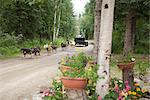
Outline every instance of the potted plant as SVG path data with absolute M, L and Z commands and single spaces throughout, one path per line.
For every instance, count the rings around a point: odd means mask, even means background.
M 96 64 L 95 67 L 90 67 L 87 69 L 83 68 L 79 70 L 67 71 L 65 73 L 64 72 L 62 77 L 61 80 L 62 82 L 65 87 L 65 88 L 80 89 L 85 89 L 85 88 L 87 85 L 88 83 L 88 88 L 90 88 L 90 89 L 95 87 L 96 86 L 97 78 L 98 80 L 97 70 L 98 68 Z
M 80 89 L 85 89 L 85 88 L 87 85 L 89 83 L 93 85 L 94 84 L 95 86 L 96 82 L 95 80 L 96 80 L 95 76 L 98 77 L 97 74 L 97 67 L 92 67 L 95 66 L 96 66 L 96 64 L 88 66 L 88 67 L 86 66 L 88 61 L 92 61 L 91 57 L 86 55 L 85 53 L 80 53 L 77 55 L 75 55 L 70 58 L 69 59 L 66 63 L 64 67 L 61 67 L 67 69 L 67 72 L 66 70 L 64 71 L 63 72 L 63 77 L 62 75 L 61 80 L 65 88 Z M 89 80 L 91 81 L 88 81 Z
M 119 63 L 117 65 L 121 70 L 128 69 L 133 69 L 135 62 L 135 58 L 130 56 L 126 56 L 128 57 L 123 57 Z
M 134 58 L 130 55 L 126 56 L 125 56 L 121 59 L 121 63 L 117 64 L 118 67 L 120 67 L 118 68 L 122 70 L 122 78 L 124 82 L 127 81 L 129 81 L 129 86 L 130 84 L 131 88 L 133 88 L 134 74 L 134 70 L 133 69 L 135 62 L 135 58 Z
M 74 55 L 71 57 L 66 57 L 66 59 L 61 61 L 61 65 L 62 64 L 60 68 L 61 72 L 64 73 L 66 71 L 77 70 L 85 67 L 87 63 L 87 58 L 86 54 L 81 52 L 82 53 L 77 54 L 79 55 Z M 62 63 L 63 61 L 63 65 Z
M 86 87 L 87 83 L 87 78 L 83 77 L 85 76 L 85 70 L 81 69 L 83 70 L 66 71 L 65 73 L 64 73 L 61 79 L 62 82 L 65 88 L 80 89 L 84 89 Z

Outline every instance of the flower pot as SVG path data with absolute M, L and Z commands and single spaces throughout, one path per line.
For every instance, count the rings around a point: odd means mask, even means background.
M 71 66 L 66 66 L 64 65 L 59 68 L 62 73 L 64 73 L 68 71 L 76 70 L 80 70 L 79 69 L 70 67 Z
M 97 64 L 96 63 L 95 61 L 88 61 L 86 65 L 86 68 L 92 67 Z
M 97 63 L 94 61 L 88 61 L 89 64 L 94 65 Z
M 117 65 L 121 70 L 128 69 L 133 69 L 135 62 L 129 62 L 127 63 L 120 63 Z
M 87 79 L 81 78 L 74 78 L 66 77 L 62 77 L 61 80 L 65 88 L 70 89 L 84 89 L 86 87 L 87 83 Z
M 67 71 L 71 71 L 71 67 L 67 66 L 63 66 L 65 65 L 62 66 L 59 68 L 62 73 L 65 73 Z

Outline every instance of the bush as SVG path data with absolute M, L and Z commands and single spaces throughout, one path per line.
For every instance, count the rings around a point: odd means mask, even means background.
M 0 47 L 0 56 L 9 56 L 13 55 L 18 54 L 20 50 L 16 47 L 14 46 L 10 46 L 8 47 Z
M 67 41 L 63 38 L 59 38 L 54 41 L 53 42 L 54 45 L 61 46 L 61 43 L 65 43 Z
M 14 45 L 12 46 L 17 45 L 18 42 L 17 42 L 19 39 L 19 37 L 13 35 L 13 32 L 12 34 L 4 33 L 0 36 L 0 43 L 1 47 L 6 47 L 10 46 Z

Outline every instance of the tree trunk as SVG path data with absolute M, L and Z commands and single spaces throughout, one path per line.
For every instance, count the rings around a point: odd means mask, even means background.
M 133 52 L 134 42 L 135 38 L 134 40 L 135 36 L 136 28 L 136 19 L 134 14 L 132 10 L 130 8 L 126 17 L 126 29 L 124 41 L 124 53 L 123 51 L 124 56 L 127 56 L 129 52 Z
M 132 31 L 131 29 L 132 35 L 132 52 L 134 52 L 134 47 L 135 39 L 136 27 L 136 17 L 133 13 L 132 22 L 131 20 L 132 26 Z
M 61 12 L 60 10 L 58 18 L 58 24 L 57 28 L 56 37 L 57 38 L 59 34 L 60 24 Z
M 62 4 L 62 0 L 60 0 L 58 8 L 59 13 L 58 18 L 58 24 L 56 32 L 56 38 L 58 38 L 60 27 L 61 15 L 61 9 L 60 9 Z
M 53 42 L 55 40 L 56 36 L 56 19 L 57 15 L 56 17 L 57 12 L 56 14 L 57 10 L 56 12 L 57 8 L 57 5 L 55 3 L 55 7 L 54 20 L 54 27 L 53 38 Z
M 95 9 L 95 13 L 94 26 L 94 52 L 96 55 L 96 60 L 97 62 L 98 50 L 98 39 L 100 31 L 100 27 L 101 13 L 101 6 L 102 0 L 96 0 Z
M 99 44 L 99 48 L 100 46 L 98 53 L 98 62 L 99 66 L 98 73 L 99 77 L 96 88 L 97 93 L 103 98 L 108 92 L 109 90 L 109 65 L 111 53 L 112 37 L 113 24 L 114 8 L 115 0 L 104 0 L 102 1 L 101 16 L 101 23 L 100 27 Z
M 51 39 L 50 28 L 50 20 L 48 23 L 48 35 L 50 41 Z

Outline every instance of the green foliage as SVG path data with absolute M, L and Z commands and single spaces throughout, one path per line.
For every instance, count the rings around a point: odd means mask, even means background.
M 68 61 L 67 61 L 65 65 L 68 66 L 69 66 L 73 68 L 78 68 L 76 69 L 84 68 L 86 65 L 88 58 L 88 56 L 84 53 L 82 52 L 77 55 L 73 55 L 72 57 L 67 58 Z
M 54 25 L 54 14 L 55 10 L 57 10 L 57 15 L 60 13 L 58 12 L 62 12 L 61 16 L 60 25 L 59 36 L 69 39 L 74 37 L 75 31 L 74 23 L 75 19 L 73 15 L 73 7 L 71 1 L 72 0 L 67 0 L 63 1 L 60 5 L 60 0 L 17 0 L 3 0 L 1 4 L 0 5 L 0 12 L 1 10 L 0 17 L 0 28 L 2 32 L 12 33 L 13 32 L 17 35 L 22 34 L 25 40 L 26 39 L 30 39 L 39 37 L 43 38 L 47 38 L 52 40 L 53 31 Z M 57 9 L 54 9 L 56 4 L 58 6 Z M 56 26 L 58 25 L 58 21 L 56 22 Z M 57 20 L 58 20 L 58 16 L 57 16 Z
M 66 0 L 61 3 L 60 4 L 60 0 L 2 0 L 0 4 L 0 51 L 0 55 L 12 55 L 15 53 L 19 53 L 19 49 L 22 48 L 29 48 L 37 46 L 39 46 L 43 47 L 42 45 L 52 42 L 53 33 L 54 29 L 54 13 L 56 9 L 57 15 L 60 13 L 58 12 L 62 12 L 61 14 L 60 27 L 58 36 L 54 43 L 55 44 L 59 46 L 63 42 L 65 42 L 65 39 L 70 39 L 74 37 L 75 35 L 75 19 L 73 15 L 73 7 L 71 1 L 72 0 Z M 55 5 L 60 6 L 56 8 L 55 10 Z M 56 25 L 58 28 L 58 21 L 57 21 Z M 57 16 L 57 20 L 59 19 L 58 18 L 58 16 Z
M 125 26 L 126 21 L 125 18 L 127 14 L 129 9 L 132 9 L 134 14 L 135 14 L 137 22 L 136 27 L 135 40 L 134 52 L 138 54 L 149 54 L 150 52 L 149 48 L 148 50 L 150 44 L 149 39 L 150 41 L 149 36 L 150 26 L 148 21 L 146 20 L 149 20 L 149 6 L 150 4 L 149 0 L 116 0 L 115 7 L 114 27 L 113 30 L 112 47 L 112 52 L 116 54 L 118 54 L 122 53 L 123 49 L 124 42 Z M 94 6 L 95 0 L 90 0 L 90 1 L 85 7 L 85 12 L 82 17 L 81 15 L 80 21 L 81 19 L 80 27 L 82 32 L 85 33 L 86 38 L 89 39 L 93 38 L 94 20 Z M 128 9 L 123 9 L 126 8 Z
M 61 81 L 57 82 L 59 81 L 53 80 L 53 83 L 52 83 L 54 91 L 54 94 L 51 94 L 51 96 L 46 96 L 45 95 L 44 100 L 63 100 L 64 98 L 63 94 L 62 93 L 62 85 Z
M 110 89 L 109 94 L 107 94 L 104 98 L 104 100 L 117 100 L 119 95 L 115 93 L 113 92 L 115 91 L 111 91 Z
M 87 68 L 85 71 L 85 75 L 88 79 L 88 83 L 86 89 L 86 91 L 88 95 L 88 99 L 91 100 L 97 100 L 98 96 L 96 93 L 96 85 L 98 78 L 97 69 L 98 71 L 98 65 L 90 65 L 90 68 Z
M 67 71 L 64 73 L 62 74 L 65 76 L 73 78 L 85 78 L 85 70 L 84 69 L 76 70 L 74 68 L 74 71 Z
M 56 92 L 57 91 L 62 91 L 62 83 L 55 80 L 54 79 L 52 84 Z
M 59 46 L 61 46 L 61 43 L 65 43 L 67 41 L 63 38 L 58 38 L 52 42 L 54 43 L 52 44 Z
M 83 63 L 84 62 L 82 62 L 78 60 L 74 61 L 72 61 L 65 64 L 67 66 L 69 66 L 73 68 L 81 68 L 85 67 Z
M 10 34 L 4 33 L 6 34 L 1 34 L 0 37 L 0 55 L 3 56 L 1 55 L 7 56 L 14 55 L 18 53 L 19 51 L 18 47 L 18 43 L 21 39 L 23 37 L 19 36 L 17 37 L 12 34 L 14 33 Z
M 114 30 L 112 36 L 112 53 L 122 53 L 123 50 L 124 40 L 125 26 L 123 22 L 125 21 L 121 20 L 115 20 L 114 26 Z
M 150 45 L 149 38 L 149 29 L 148 25 L 149 25 L 148 21 L 147 21 L 149 17 L 149 7 L 150 3 L 149 0 L 116 0 L 115 7 L 115 12 L 114 33 L 115 33 L 113 37 L 113 43 L 114 43 L 112 48 L 114 53 L 119 53 L 124 49 L 120 48 L 123 47 L 123 43 L 125 31 L 125 26 L 124 26 L 126 22 L 125 18 L 126 16 L 129 12 L 130 10 L 132 13 L 131 17 L 135 17 L 136 21 L 136 33 L 131 33 L 134 34 L 135 34 L 134 47 L 134 52 L 140 54 L 148 54 L 150 53 L 148 49 L 146 48 L 149 48 L 149 43 Z M 127 9 L 124 9 L 125 8 Z
M 145 18 L 145 20 L 142 18 L 140 18 L 137 22 L 137 31 L 135 37 L 135 42 L 136 40 L 135 47 L 135 53 L 142 54 L 150 54 L 149 45 L 150 47 L 150 40 L 149 42 L 150 38 L 150 34 L 149 36 L 150 29 L 150 25 L 149 23 Z
M 94 8 L 95 0 L 90 0 L 90 2 L 86 4 L 85 9 L 85 13 L 83 14 L 79 20 L 81 20 L 80 24 L 80 28 L 83 33 L 85 34 L 85 38 L 88 39 L 93 39 L 94 27 Z
M 21 34 L 17 36 L 13 35 L 16 33 L 7 34 L 9 33 L 1 33 L 0 36 L 0 56 L 6 56 L 4 57 L 16 55 L 20 53 L 20 49 L 23 48 L 30 48 L 34 47 L 39 46 L 42 48 L 44 44 L 49 43 L 50 41 L 45 39 L 41 40 L 41 43 L 40 40 L 35 39 L 33 40 L 29 40 L 29 39 L 25 41 L 22 39 L 22 35 Z
M 17 47 L 13 46 L 9 46 L 11 47 L 0 47 L 0 56 L 9 56 L 14 55 L 19 53 L 20 51 Z
M 148 58 L 147 60 L 145 59 L 146 60 L 142 59 L 144 60 L 137 60 L 134 68 L 136 76 L 145 76 L 143 75 L 147 74 L 150 69 L 149 67 L 150 65 Z M 142 78 L 143 77 L 141 77 L 141 78 Z

